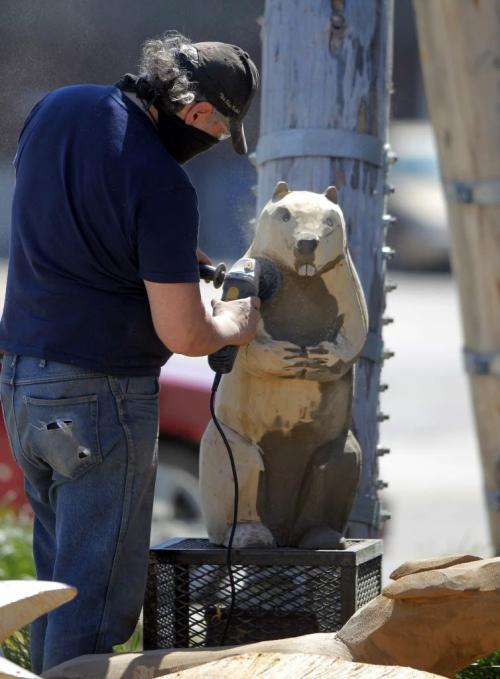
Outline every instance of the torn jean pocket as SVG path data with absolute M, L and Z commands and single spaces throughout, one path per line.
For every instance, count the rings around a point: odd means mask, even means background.
M 25 455 L 36 464 L 45 463 L 61 476 L 68 479 L 76 479 L 91 467 L 102 461 L 97 430 L 98 420 L 98 395 L 89 395 L 75 398 L 46 399 L 24 396 L 23 400 L 27 410 L 27 425 L 24 429 L 22 442 Z

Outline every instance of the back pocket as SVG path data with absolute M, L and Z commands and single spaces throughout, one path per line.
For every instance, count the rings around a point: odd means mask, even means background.
M 90 468 L 102 460 L 98 435 L 98 399 L 96 394 L 74 398 L 54 399 L 43 399 L 25 396 L 24 400 L 27 410 L 28 425 L 24 430 L 23 450 L 37 462 L 42 461 L 48 465 L 57 473 L 65 478 L 74 480 Z

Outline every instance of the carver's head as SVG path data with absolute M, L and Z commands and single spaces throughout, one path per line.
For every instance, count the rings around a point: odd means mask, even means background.
M 163 117 L 175 115 L 187 125 L 201 132 L 200 143 L 203 139 L 203 134 L 208 135 L 207 145 L 230 136 L 235 150 L 242 155 L 248 151 L 243 126 L 243 119 L 247 112 L 258 85 L 259 76 L 256 66 L 245 51 L 239 47 L 221 42 L 207 42 L 193 43 L 187 38 L 177 32 L 168 32 L 160 38 L 148 40 L 143 45 L 140 63 L 140 71 L 135 83 L 135 92 L 161 127 Z

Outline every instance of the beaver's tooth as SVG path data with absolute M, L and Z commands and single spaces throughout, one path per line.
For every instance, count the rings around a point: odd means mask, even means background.
M 315 275 L 317 271 L 315 266 L 311 264 L 305 264 L 300 266 L 298 270 L 298 274 L 301 276 L 310 277 Z

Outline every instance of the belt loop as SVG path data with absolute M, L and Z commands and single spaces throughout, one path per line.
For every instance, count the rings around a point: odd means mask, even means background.
M 113 376 L 107 375 L 107 378 L 110 389 L 114 397 L 119 401 L 124 397 L 122 396 L 123 392 L 118 378 Z
M 12 358 L 11 365 L 12 370 L 11 377 L 9 382 L 12 387 L 14 386 L 17 363 L 19 356 L 20 355 L 14 354 Z

